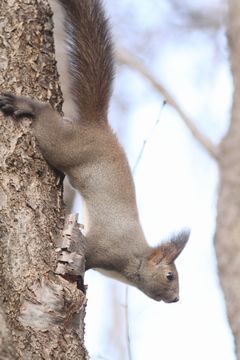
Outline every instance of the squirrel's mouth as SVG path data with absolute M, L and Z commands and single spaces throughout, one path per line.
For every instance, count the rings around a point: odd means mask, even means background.
M 175 303 L 179 301 L 179 297 L 177 296 L 172 299 L 161 299 L 166 303 Z
M 162 297 L 162 295 L 154 295 L 149 297 L 153 298 L 152 299 L 159 302 L 163 300 L 164 301 L 164 299 Z

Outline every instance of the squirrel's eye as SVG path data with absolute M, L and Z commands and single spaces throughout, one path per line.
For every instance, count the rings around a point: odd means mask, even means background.
M 172 272 L 168 272 L 166 276 L 169 281 L 172 281 L 174 278 L 174 276 Z

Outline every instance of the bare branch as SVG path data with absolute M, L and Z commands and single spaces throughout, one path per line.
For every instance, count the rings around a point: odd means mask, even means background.
M 149 141 L 150 141 L 151 137 L 160 121 L 162 112 L 164 108 L 165 104 L 166 106 L 166 102 L 164 99 L 159 116 L 156 121 L 154 125 L 148 135 L 144 140 L 140 151 L 135 164 L 132 171 L 133 175 L 135 175 L 137 169 L 140 162 L 142 158 L 143 152 L 144 154 L 145 147 Z
M 172 106 L 180 116 L 196 140 L 203 146 L 210 156 L 217 160 L 218 160 L 218 149 L 208 138 L 203 135 L 188 116 L 182 109 L 174 98 L 165 88 L 160 82 L 155 79 L 155 78 L 146 67 L 142 64 L 132 55 L 128 52 L 122 49 L 118 49 L 117 54 L 117 58 L 119 62 L 130 66 L 137 71 L 147 79 L 157 91 L 161 94 L 168 104 Z
M 132 360 L 131 342 L 130 335 L 129 315 L 129 287 L 130 286 L 126 285 L 125 290 L 125 307 L 124 305 L 125 311 L 125 318 L 126 334 L 127 346 L 128 360 Z

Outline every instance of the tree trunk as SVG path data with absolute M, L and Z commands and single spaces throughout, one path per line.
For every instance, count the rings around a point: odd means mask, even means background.
M 229 130 L 220 145 L 219 167 L 220 177 L 220 185 L 218 203 L 218 207 L 217 226 L 215 238 L 215 242 L 219 269 L 220 277 L 225 295 L 229 320 L 235 337 L 237 357 L 240 359 L 240 4 L 239 0 L 229 0 L 229 14 L 228 35 L 229 51 L 231 67 L 233 78 L 234 91 L 230 125 Z
M 57 262 L 57 255 L 55 241 L 58 237 L 63 225 L 63 217 L 62 186 L 55 174 L 42 157 L 31 133 L 29 120 L 16 121 L 11 118 L 4 118 L 1 114 L 0 119 L 0 252 L 0 359 L 86 359 L 87 355 L 83 343 L 83 320 L 85 312 L 85 297 L 74 281 L 70 282 L 54 273 Z M 26 94 L 59 105 L 61 98 L 55 65 L 52 32 L 51 12 L 46 0 L 0 0 L 0 91 L 11 91 L 18 94 Z

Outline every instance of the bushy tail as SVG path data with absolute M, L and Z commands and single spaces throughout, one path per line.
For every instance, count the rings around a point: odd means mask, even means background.
M 113 61 L 113 52 L 108 23 L 103 10 L 101 0 L 54 0 L 62 6 L 64 13 L 64 30 L 66 38 L 67 50 L 67 62 L 70 89 L 72 98 L 78 113 L 83 121 L 92 121 L 106 118 L 111 90 L 114 70 Z

